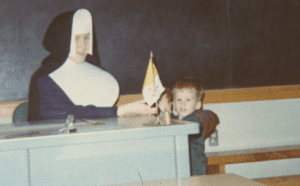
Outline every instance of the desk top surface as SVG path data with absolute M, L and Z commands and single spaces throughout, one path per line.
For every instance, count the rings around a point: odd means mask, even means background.
M 50 145 L 55 145 L 57 144 L 62 145 L 78 143 L 87 143 L 97 141 L 129 140 L 132 139 L 153 138 L 157 137 L 170 136 L 194 134 L 199 133 L 199 123 L 176 120 L 172 120 L 171 125 L 155 125 L 155 116 L 135 116 L 133 117 L 125 117 L 94 119 L 85 119 L 75 120 L 74 125 L 76 132 L 68 134 L 65 132 L 65 120 L 52 120 L 32 123 L 6 124 L 0 125 L 0 151 L 4 148 L 8 150 L 7 148 L 14 148 L 12 147 L 5 147 L 4 143 L 13 146 L 18 145 L 17 141 L 21 140 L 24 142 L 28 141 L 28 145 L 35 141 L 34 144 L 43 143 L 44 146 L 46 142 Z
M 194 176 L 187 178 L 173 179 L 167 180 L 163 180 L 144 182 L 142 184 L 142 181 L 138 183 L 119 184 L 113 185 L 116 186 L 141 186 L 139 185 L 148 186 L 160 186 L 164 185 L 173 186 L 263 186 L 264 184 L 259 183 L 241 176 L 240 176 L 233 174 L 220 174 L 216 175 L 212 175 Z

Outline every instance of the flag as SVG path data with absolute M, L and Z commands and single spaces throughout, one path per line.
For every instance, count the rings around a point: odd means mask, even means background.
M 153 54 L 151 50 L 149 62 L 147 69 L 142 92 L 144 99 L 150 107 L 151 106 L 158 100 L 165 89 L 162 84 L 159 77 L 158 72 L 155 65 L 154 64 L 152 58 L 153 58 Z

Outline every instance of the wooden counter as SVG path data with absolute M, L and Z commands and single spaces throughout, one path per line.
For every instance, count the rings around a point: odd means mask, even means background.
M 256 182 L 252 180 L 233 174 L 222 174 L 218 175 L 211 175 L 197 176 L 193 176 L 189 178 L 173 179 L 154 181 L 147 182 L 143 182 L 141 181 L 137 183 L 123 184 L 122 185 L 123 186 L 141 186 L 139 185 L 148 186 L 263 186 L 264 184 Z M 121 186 L 121 185 L 114 185 L 115 186 Z
M 258 148 L 242 150 L 227 151 L 221 152 L 210 152 L 206 153 L 207 156 L 208 174 L 221 174 L 225 173 L 225 165 L 227 164 L 244 163 L 255 162 L 275 160 L 288 159 L 296 158 L 300 158 L 300 145 L 288 145 L 284 146 L 281 146 L 265 148 Z

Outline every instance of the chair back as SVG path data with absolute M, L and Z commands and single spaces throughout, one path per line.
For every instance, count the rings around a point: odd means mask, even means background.
M 25 122 L 27 121 L 28 109 L 28 102 L 24 102 L 22 103 L 16 107 L 16 108 L 13 113 L 13 123 Z

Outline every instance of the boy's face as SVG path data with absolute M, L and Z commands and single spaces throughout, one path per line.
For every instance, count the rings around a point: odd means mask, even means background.
M 200 99 L 199 101 L 196 95 L 196 90 L 193 88 L 184 88 L 182 89 L 175 89 L 174 94 L 173 104 L 175 109 L 179 116 L 179 119 L 181 119 L 191 114 L 196 110 L 200 109 L 202 105 Z

